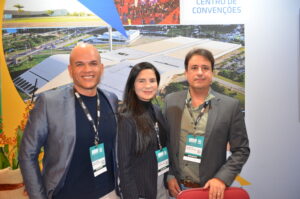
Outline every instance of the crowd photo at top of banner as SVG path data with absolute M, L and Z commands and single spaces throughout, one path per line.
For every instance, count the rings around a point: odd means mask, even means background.
M 179 18 L 179 0 L 114 0 L 121 19 L 124 25 L 133 25 L 154 24 L 179 24 L 180 19 Z

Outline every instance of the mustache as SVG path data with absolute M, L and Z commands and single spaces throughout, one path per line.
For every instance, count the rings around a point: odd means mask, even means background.
M 205 80 L 207 78 L 203 77 L 196 77 L 192 80 L 196 80 L 194 81 L 199 80 Z

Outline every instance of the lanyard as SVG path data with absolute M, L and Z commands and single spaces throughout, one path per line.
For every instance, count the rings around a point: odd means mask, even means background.
M 155 113 L 153 106 L 151 106 L 151 108 L 153 112 L 154 121 L 156 121 L 154 124 L 154 129 L 156 134 L 158 145 L 160 150 L 162 150 L 162 147 L 159 134 L 159 128 L 158 123 L 156 118 Z
M 209 101 L 205 101 L 205 102 L 201 110 L 200 111 L 200 112 L 196 119 L 194 119 L 190 105 L 191 99 L 187 100 L 186 101 L 186 105 L 188 109 L 189 113 L 191 117 L 194 122 L 194 130 L 196 130 L 197 125 L 204 113 L 206 108 L 207 108 L 210 103 L 210 99 Z
M 74 89 L 74 93 L 80 104 L 88 120 L 91 124 L 93 128 L 95 135 L 95 139 L 94 141 L 95 145 L 98 145 L 99 141 L 99 137 L 98 128 L 100 121 L 100 101 L 99 96 L 97 91 L 97 126 L 96 126 L 94 121 L 90 113 L 82 99 L 79 93 L 75 90 Z
M 159 129 L 158 122 L 155 122 L 154 127 L 156 134 L 156 135 L 158 142 L 159 148 L 161 151 L 162 147 L 161 142 L 160 143 Z

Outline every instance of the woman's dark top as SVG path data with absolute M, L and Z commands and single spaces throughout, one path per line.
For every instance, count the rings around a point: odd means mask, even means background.
M 119 171 L 120 183 L 120 191 L 122 195 L 123 199 L 136 199 L 141 198 L 152 199 L 156 199 L 157 189 L 157 161 L 155 151 L 159 149 L 155 131 L 153 127 L 153 133 L 152 137 L 155 144 L 149 145 L 147 149 L 144 153 L 137 155 L 135 150 L 136 142 L 137 128 L 134 119 L 128 113 L 124 113 L 119 115 L 119 124 L 117 140 L 117 151 Z M 149 114 L 152 121 L 148 121 L 154 124 L 154 121 L 157 121 L 159 125 L 159 134 L 162 147 L 166 146 L 167 137 L 167 132 L 166 123 L 162 114 L 159 107 L 150 103 L 152 102 L 142 102 L 145 108 Z

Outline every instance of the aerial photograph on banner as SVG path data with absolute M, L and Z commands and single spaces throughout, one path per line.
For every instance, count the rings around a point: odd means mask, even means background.
M 100 26 L 107 25 L 105 21 L 100 18 L 92 12 L 77 0 L 14 0 L 9 0 L 11 1 L 6 1 L 4 9 L 3 18 L 3 22 L 2 24 L 3 28 L 43 27 L 76 27 L 89 26 L 87 27 L 96 26 Z
M 205 48 L 212 52 L 216 60 L 212 89 L 238 99 L 244 109 L 245 99 L 245 51 L 244 24 L 224 25 L 159 25 L 137 25 L 125 26 L 127 38 L 117 31 L 110 32 L 107 26 L 96 27 L 40 28 L 6 28 L 2 29 L 3 41 L 3 47 L 7 66 L 14 84 L 23 100 L 30 99 L 34 95 L 57 87 L 70 85 L 71 81 L 67 69 L 71 49 L 79 42 L 91 43 L 96 46 L 101 55 L 105 68 L 100 87 L 116 93 L 119 99 L 122 100 L 124 87 L 131 67 L 137 63 L 144 61 L 150 62 L 156 66 L 161 74 L 161 81 L 156 102 L 161 105 L 166 94 L 179 90 L 187 88 L 187 82 L 184 75 L 184 59 L 187 52 L 194 48 Z M 111 34 L 112 43 L 108 42 Z
M 114 0 L 116 6 L 121 20 L 124 25 L 133 25 L 154 24 L 180 24 L 180 15 L 179 0 Z

